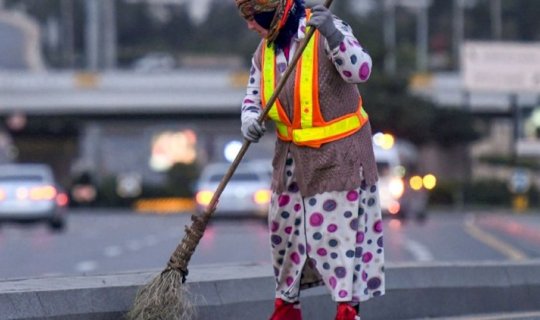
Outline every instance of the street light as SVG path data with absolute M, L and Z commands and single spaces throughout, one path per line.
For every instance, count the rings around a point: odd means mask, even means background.
M 86 29 L 85 40 L 87 64 L 88 70 L 95 71 L 102 68 L 113 68 L 116 64 L 116 48 L 117 44 L 116 33 L 115 6 L 115 2 L 106 0 L 88 0 L 84 2 L 86 7 Z
M 384 23 L 383 27 L 384 37 L 384 41 L 386 50 L 384 62 L 384 69 L 387 75 L 394 75 L 396 71 L 396 27 L 395 14 L 396 0 L 384 0 Z
M 502 13 L 501 0 L 491 0 L 490 3 L 491 21 L 492 33 L 492 37 L 497 40 L 500 40 L 502 37 Z
M 86 0 L 85 3 L 86 18 L 85 35 L 86 61 L 87 67 L 92 71 L 97 71 L 99 64 L 99 50 L 98 52 L 99 44 L 99 5 L 98 0 Z
M 454 0 L 453 5 L 453 56 L 454 64 L 457 65 L 459 64 L 461 56 L 460 57 L 460 52 L 463 41 L 464 35 L 464 8 L 465 0 Z
M 383 28 L 384 32 L 384 41 L 386 50 L 385 63 L 384 67 L 387 74 L 393 75 L 396 71 L 396 24 L 395 11 L 397 5 L 413 10 L 417 16 L 417 54 L 417 69 L 420 71 L 427 71 L 428 62 L 428 37 L 429 33 L 428 16 L 428 8 L 431 6 L 432 0 L 384 0 L 384 24 Z
M 428 68 L 428 43 L 429 33 L 428 14 L 428 10 L 432 3 L 432 0 L 400 0 L 400 5 L 410 9 L 416 13 L 417 22 L 416 29 L 416 55 L 417 71 L 425 72 Z
M 455 66 L 459 65 L 461 57 L 460 53 L 463 43 L 465 35 L 465 27 L 464 10 L 472 7 L 476 4 L 477 0 L 454 0 L 453 5 L 453 55 Z

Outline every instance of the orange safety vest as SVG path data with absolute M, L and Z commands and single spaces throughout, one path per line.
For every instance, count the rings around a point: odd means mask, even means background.
M 319 103 L 319 84 L 318 69 L 320 32 L 316 31 L 311 39 L 298 63 L 295 81 L 295 95 L 293 121 L 291 122 L 278 98 L 268 113 L 269 117 L 276 122 L 277 135 L 280 139 L 286 141 L 291 141 L 297 145 L 318 148 L 325 143 L 341 139 L 357 132 L 368 121 L 368 116 L 363 107 L 361 98 L 356 112 L 345 115 L 328 122 L 323 119 Z M 266 43 L 262 46 L 262 61 L 261 96 L 263 108 L 274 92 L 276 85 L 276 60 L 275 51 L 273 46 L 268 47 Z M 308 20 L 310 15 L 309 9 L 306 13 Z

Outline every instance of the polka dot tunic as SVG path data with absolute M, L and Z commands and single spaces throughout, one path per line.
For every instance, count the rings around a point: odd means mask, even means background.
M 357 189 L 340 192 L 329 192 L 309 197 L 302 196 L 294 179 L 295 163 L 290 155 L 286 161 L 287 191 L 280 194 L 273 193 L 270 208 L 269 221 L 273 263 L 276 280 L 276 297 L 291 302 L 298 301 L 300 289 L 322 284 L 328 288 L 334 300 L 342 302 L 360 302 L 384 294 L 384 258 L 382 220 L 376 185 L 369 186 L 364 183 Z
M 298 301 L 301 289 L 323 284 L 327 287 L 335 301 L 352 302 L 366 301 L 372 297 L 383 295 L 385 291 L 383 233 L 377 186 L 368 184 L 364 181 L 358 188 L 351 190 L 326 192 L 307 197 L 302 196 L 295 178 L 295 163 L 289 153 L 283 172 L 286 185 L 285 191 L 279 193 L 273 192 L 269 213 L 270 239 L 273 264 L 276 283 L 276 297 L 291 302 Z M 334 16 L 334 24 L 345 35 L 339 46 L 330 49 L 324 40 L 326 56 L 332 63 L 343 80 L 348 83 L 359 83 L 367 81 L 371 73 L 372 61 L 353 34 L 351 28 L 344 22 Z M 242 121 L 258 117 L 261 111 L 260 82 L 262 73 L 253 59 L 246 95 L 242 105 Z M 297 36 L 292 40 L 289 55 L 279 50 L 276 54 L 278 72 L 284 73 L 300 42 L 305 37 L 306 21 L 302 18 Z

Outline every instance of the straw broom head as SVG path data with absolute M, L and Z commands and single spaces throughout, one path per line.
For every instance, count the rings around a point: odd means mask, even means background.
M 134 320 L 192 320 L 196 315 L 196 310 L 191 301 L 188 287 L 182 283 L 184 277 L 182 273 L 177 270 L 171 269 L 164 271 L 153 279 L 149 284 L 141 289 L 136 296 L 134 306 L 127 315 L 127 319 Z
M 186 227 L 184 237 L 171 256 L 166 269 L 158 275 L 149 283 L 141 288 L 135 298 L 133 306 L 126 316 L 127 320 L 190 320 L 194 318 L 197 313 L 189 293 L 189 288 L 184 283 L 188 274 L 187 266 L 192 255 L 203 234 L 209 219 L 215 208 L 213 205 L 210 210 L 206 212 L 204 216 L 192 216 L 192 226 Z

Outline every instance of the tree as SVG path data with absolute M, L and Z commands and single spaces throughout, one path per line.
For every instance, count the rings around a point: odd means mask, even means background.
M 412 95 L 408 92 L 406 78 L 391 78 L 375 75 L 365 84 L 359 86 L 363 94 L 364 105 L 369 115 L 374 131 L 390 132 L 395 135 L 408 140 L 418 145 L 433 142 L 446 146 L 456 145 L 471 142 L 480 136 L 473 126 L 473 116 L 469 113 L 464 111 L 437 107 L 431 102 Z
M 402 79 L 398 79 L 381 76 L 373 76 L 366 84 L 360 86 L 363 93 L 364 103 L 368 112 L 374 131 L 381 131 L 388 132 L 411 141 L 416 144 L 421 144 L 427 142 L 430 138 L 428 133 L 434 117 L 435 109 L 433 105 L 425 101 L 407 94 L 406 82 Z
M 442 146 L 447 147 L 462 143 L 472 142 L 480 137 L 480 132 L 474 128 L 474 117 L 468 112 L 460 110 L 447 108 L 442 107 L 438 109 L 431 125 L 430 131 L 434 142 Z
M 234 54 L 249 58 L 252 54 L 260 40 L 256 34 L 248 29 L 245 22 L 240 16 L 237 9 L 232 2 L 220 2 L 214 3 L 209 12 L 207 21 L 198 28 L 195 33 L 190 47 L 194 52 L 207 54 L 212 53 L 229 55 Z

